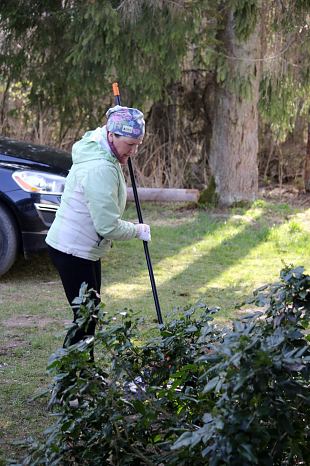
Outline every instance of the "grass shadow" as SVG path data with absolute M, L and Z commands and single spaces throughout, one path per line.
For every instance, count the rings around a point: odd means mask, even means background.
M 232 301 L 237 302 L 247 285 L 242 283 L 242 277 L 235 276 L 235 285 L 226 284 L 217 297 L 215 290 L 220 288 L 215 285 L 208 289 L 213 292 L 199 291 L 199 289 L 206 290 L 207 285 L 219 278 L 228 270 L 238 265 L 256 248 L 268 240 L 270 232 L 276 221 L 277 227 L 288 220 L 284 216 L 278 215 L 276 220 L 274 214 L 266 207 L 260 209 L 260 213 L 254 218 L 246 218 L 249 210 L 243 210 L 243 215 L 237 214 L 233 211 L 229 214 L 217 214 L 213 216 L 207 212 L 200 211 L 196 220 L 172 228 L 159 226 L 154 229 L 154 242 L 150 244 L 150 249 L 159 298 L 163 312 L 175 305 L 182 305 L 194 300 L 211 298 L 211 305 L 217 299 L 217 304 L 225 305 Z M 137 301 L 137 290 L 131 293 L 132 283 L 141 281 L 141 276 L 147 276 L 146 264 L 143 255 L 143 251 L 139 251 L 139 257 L 133 264 L 128 257 L 132 251 L 128 245 L 123 245 L 119 254 L 113 258 L 113 268 L 117 269 L 127 263 L 127 277 L 123 278 L 121 287 L 129 287 L 125 297 L 117 295 L 117 307 L 122 308 L 130 307 Z M 153 306 L 151 289 L 149 285 L 149 289 L 138 291 L 140 295 L 140 306 L 149 309 Z M 108 273 L 103 288 L 111 289 L 115 285 L 119 284 L 119 276 Z M 161 237 L 166 241 L 171 241 L 170 248 L 163 244 Z M 207 241 L 212 236 L 217 238 L 217 242 Z M 110 264 L 105 258 L 106 271 Z M 231 230 L 226 228 L 230 222 Z M 166 265 L 167 271 L 162 270 Z M 178 262 L 182 262 L 182 267 Z

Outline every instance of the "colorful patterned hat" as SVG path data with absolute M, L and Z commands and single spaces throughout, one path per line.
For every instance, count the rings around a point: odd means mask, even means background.
M 107 118 L 107 131 L 120 135 L 137 139 L 144 135 L 145 129 L 145 123 L 143 113 L 137 109 L 133 108 L 123 107 L 118 105 L 109 109 L 106 114 Z

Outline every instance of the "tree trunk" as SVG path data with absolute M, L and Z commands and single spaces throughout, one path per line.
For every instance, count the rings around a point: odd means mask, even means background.
M 223 205 L 230 205 L 235 202 L 254 200 L 257 194 L 258 186 L 258 165 L 257 161 L 258 145 L 258 112 L 257 108 L 260 68 L 259 60 L 255 61 L 260 55 L 259 24 L 254 31 L 243 43 L 236 38 L 234 27 L 234 19 L 232 11 L 227 14 L 225 31 L 222 38 L 228 58 L 229 76 L 223 85 L 218 85 L 215 98 L 215 109 L 209 160 L 211 171 L 215 181 L 219 203 Z M 233 84 L 243 82 L 248 84 L 248 96 L 232 91 Z
M 304 184 L 305 190 L 306 192 L 310 192 L 310 123 L 308 122 L 307 142 L 306 152 L 304 170 Z M 310 112 L 309 115 L 310 117 Z

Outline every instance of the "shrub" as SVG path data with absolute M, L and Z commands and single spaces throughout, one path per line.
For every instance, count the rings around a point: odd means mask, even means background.
M 310 277 L 300 268 L 287 268 L 281 272 L 281 282 L 256 291 L 252 303 L 264 309 L 237 321 L 228 329 L 219 328 L 212 319 L 215 311 L 202 304 L 185 309 L 160 328 L 159 336 L 143 342 L 139 341 L 139 321 L 131 311 L 121 314 L 118 318 L 109 316 L 102 304 L 96 308 L 85 288 L 81 294 L 78 326 L 86 326 L 90 319 L 98 319 L 98 330 L 95 339 L 91 338 L 56 352 L 50 359 L 48 370 L 55 376 L 50 404 L 57 421 L 45 433 L 45 442 L 34 444 L 28 456 L 23 461 L 24 465 L 52 465 L 61 464 L 84 465 L 179 465 L 277 465 L 310 464 L 309 428 L 310 412 L 309 378 L 310 360 L 309 338 L 306 331 L 309 320 L 310 298 Z M 89 363 L 89 352 L 95 345 L 96 363 Z

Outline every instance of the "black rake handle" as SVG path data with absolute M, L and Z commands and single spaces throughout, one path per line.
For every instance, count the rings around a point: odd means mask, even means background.
M 158 323 L 163 325 L 163 321 L 159 301 L 156 286 L 152 265 L 148 247 L 148 241 L 143 241 L 144 250 L 148 269 L 151 284 L 155 306 L 157 315 Z M 129 156 L 128 160 L 128 164 L 129 170 L 136 208 L 139 223 L 144 223 L 137 190 L 133 169 L 131 159 Z M 116 105 L 121 105 L 121 101 L 120 96 L 119 87 L 117 82 L 112 84 L 112 87 Z

